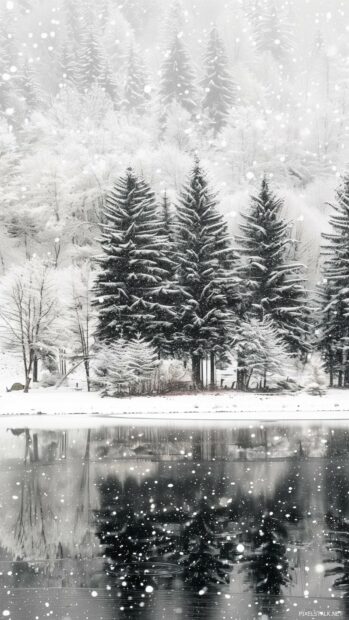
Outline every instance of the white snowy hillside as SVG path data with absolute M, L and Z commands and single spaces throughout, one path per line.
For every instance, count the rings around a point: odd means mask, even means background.
M 35 398 L 54 388 L 86 390 L 112 397 L 178 393 L 206 388 L 256 393 L 277 392 L 323 396 L 329 388 L 349 385 L 349 36 L 349 7 L 341 0 L 198 0 L 122 0 L 0 0 L 0 394 L 0 407 L 13 409 L 6 388 L 19 394 L 36 386 Z

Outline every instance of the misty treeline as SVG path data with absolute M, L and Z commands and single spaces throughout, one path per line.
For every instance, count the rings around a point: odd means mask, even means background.
M 59 384 L 68 372 L 83 368 L 89 390 L 92 383 L 108 393 L 115 390 L 139 393 L 185 384 L 199 386 L 217 383 L 217 370 L 234 361 L 238 367 L 234 388 L 303 387 L 320 394 L 328 382 L 342 386 L 347 383 L 346 253 L 346 178 L 333 198 L 348 156 L 348 48 L 344 9 L 335 1 L 331 12 L 323 11 L 314 0 L 297 12 L 298 0 L 277 7 L 274 1 L 248 0 L 228 3 L 207 1 L 194 8 L 187 0 L 163 3 L 158 0 L 126 0 L 118 6 L 108 0 L 47 0 L 44 8 L 33 0 L 5 1 L 0 8 L 0 244 L 2 345 L 22 356 L 26 389 L 39 378 L 44 385 Z M 336 207 L 329 224 L 327 201 Z

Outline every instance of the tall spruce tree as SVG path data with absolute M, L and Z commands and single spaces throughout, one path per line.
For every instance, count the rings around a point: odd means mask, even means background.
M 294 43 L 293 29 L 290 23 L 290 16 L 284 6 L 279 6 L 275 0 L 253 0 L 251 9 L 248 12 L 255 34 L 255 42 L 257 51 L 262 52 L 269 52 L 276 60 L 281 61 L 285 59 L 292 51 Z
M 147 83 L 147 77 L 145 67 L 133 45 L 129 50 L 127 61 L 126 78 L 123 100 L 123 107 L 128 111 L 140 113 L 144 112 L 149 101 L 149 94 L 146 89 Z
M 11 66 L 16 64 L 17 59 L 15 47 L 13 43 L 13 35 L 9 34 L 11 31 L 6 28 L 10 28 L 10 24 L 7 23 L 5 18 L 1 14 L 0 27 L 0 111 L 5 111 L 7 107 L 13 104 L 14 92 L 17 85 L 17 75 L 12 73 L 11 72 Z
M 171 39 L 171 37 L 184 30 L 185 25 L 188 20 L 187 14 L 184 8 L 181 0 L 175 0 L 169 5 L 168 9 L 164 24 L 164 35 L 166 40 Z
M 178 324 L 177 343 L 180 350 L 192 357 L 193 381 L 196 386 L 201 384 L 200 368 L 202 359 L 208 354 L 211 358 L 211 383 L 213 382 L 214 358 L 223 358 L 228 346 L 228 337 L 231 315 L 228 306 L 228 291 L 233 279 L 233 268 L 235 256 L 231 247 L 227 226 L 217 209 L 218 203 L 216 195 L 211 191 L 204 172 L 197 161 L 181 194 L 177 212 L 178 224 L 177 234 L 178 268 L 178 284 L 183 296 L 178 310 Z
M 315 303 L 316 315 L 314 335 L 314 347 L 321 351 L 325 364 L 326 371 L 329 373 L 329 386 L 333 387 L 336 373 L 341 380 L 341 349 L 340 344 L 342 332 L 342 312 L 334 311 L 333 295 L 329 283 L 325 280 L 322 285 L 318 287 Z
M 159 322 L 154 324 L 154 335 L 152 341 L 153 344 L 160 353 L 162 357 L 176 357 L 177 351 L 175 336 L 177 329 L 177 322 L 178 316 L 176 308 L 180 298 L 180 293 L 176 277 L 177 263 L 176 240 L 176 229 L 175 218 L 173 213 L 166 193 L 165 193 L 160 204 L 159 214 L 160 228 L 158 235 L 160 246 L 160 263 L 164 271 L 167 275 L 166 279 L 155 289 L 154 293 L 159 304 L 170 309 L 165 316 L 160 316 Z
M 204 62 L 205 66 L 205 76 L 201 83 L 204 90 L 204 95 L 202 103 L 203 110 L 209 119 L 209 123 L 216 135 L 224 127 L 235 99 L 235 86 L 230 75 L 228 68 L 228 61 L 223 43 L 216 28 L 212 28 L 210 35 L 207 50 Z
M 19 83 L 18 85 L 21 96 L 21 100 L 25 103 L 27 110 L 30 112 L 41 107 L 43 103 L 43 95 L 42 90 L 37 80 L 37 78 L 32 66 L 27 62 L 23 66 L 21 73 L 19 77 Z
M 99 84 L 105 70 L 103 60 L 102 54 L 96 33 L 92 27 L 86 27 L 81 37 L 80 48 L 79 46 L 77 65 L 77 77 L 80 89 L 84 92 L 87 92 L 94 84 Z
M 323 308 L 323 318 L 324 334 L 329 335 L 332 342 L 332 348 L 338 361 L 338 383 L 340 387 L 349 380 L 348 352 L 349 348 L 349 174 L 343 180 L 342 185 L 337 192 L 336 204 L 332 205 L 333 211 L 330 220 L 332 231 L 322 235 L 326 243 L 322 249 L 325 256 L 324 276 L 327 281 L 327 302 Z
M 83 27 L 83 23 L 81 19 L 81 5 L 77 2 L 71 2 L 68 0 L 64 0 L 63 4 L 64 28 L 65 36 L 60 53 L 60 62 L 62 81 L 70 85 L 77 86 L 78 82 L 79 47 L 81 43 Z
M 288 229 L 288 224 L 280 214 L 283 203 L 271 191 L 267 182 L 264 177 L 259 195 L 253 198 L 249 213 L 243 215 L 244 222 L 241 226 L 242 235 L 236 238 L 240 245 L 242 260 L 240 274 L 245 286 L 244 297 L 244 307 L 248 315 L 256 316 L 260 321 L 266 316 L 270 316 L 291 353 L 300 354 L 308 350 L 308 335 L 309 331 L 308 322 L 309 310 L 302 265 L 296 261 L 290 263 L 287 258 L 287 250 L 290 240 Z
M 98 34 L 100 26 L 96 20 L 93 3 L 84 3 L 80 9 L 78 16 L 71 9 L 66 18 L 68 19 L 71 14 L 72 24 L 68 22 L 69 36 L 63 49 L 62 66 L 66 81 L 73 82 L 81 92 L 85 93 L 89 91 L 96 85 L 100 86 L 110 97 L 114 103 L 117 103 L 118 95 L 117 89 L 110 66 Z
M 195 77 L 190 65 L 189 58 L 181 38 L 176 33 L 172 38 L 170 46 L 166 53 L 162 68 L 162 74 L 160 88 L 160 94 L 162 102 L 166 107 L 175 102 L 179 104 L 190 113 L 194 112 L 196 105 L 196 90 L 194 85 Z
M 103 225 L 102 248 L 103 253 L 99 260 L 100 272 L 96 284 L 95 291 L 99 305 L 97 334 L 100 340 L 110 343 L 122 336 L 127 340 L 136 338 L 139 333 L 150 342 L 157 337 L 157 346 L 160 351 L 159 331 L 165 330 L 173 313 L 169 295 L 165 304 L 160 293 L 165 289 L 169 275 L 165 267 L 166 262 L 163 253 L 163 237 L 161 231 L 161 225 L 154 193 L 143 179 L 137 177 L 129 168 L 126 175 L 119 179 L 106 198 L 105 221 Z

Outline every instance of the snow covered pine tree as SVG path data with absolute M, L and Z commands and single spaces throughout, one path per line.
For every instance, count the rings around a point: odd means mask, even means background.
M 165 107 L 169 106 L 173 103 L 178 103 L 186 110 L 192 114 L 196 107 L 196 90 L 194 85 L 195 77 L 190 65 L 189 58 L 181 38 L 176 33 L 172 39 L 170 47 L 167 51 L 165 59 L 162 68 L 162 74 L 160 86 L 160 94 L 161 100 Z
M 225 125 L 230 111 L 234 103 L 235 97 L 235 87 L 228 69 L 228 61 L 223 43 L 216 28 L 212 28 L 210 35 L 206 55 L 204 61 L 206 72 L 201 84 L 204 90 L 204 97 L 202 103 L 204 114 L 208 116 L 209 123 L 213 130 L 214 134 L 218 134 Z
M 148 102 L 149 102 L 149 94 L 147 91 L 147 77 L 145 69 L 140 57 L 134 46 L 131 46 L 128 53 L 127 63 L 126 78 L 122 105 L 124 109 L 130 112 L 144 113 Z
M 179 332 L 176 336 L 179 349 L 192 357 L 193 383 L 197 386 L 201 385 L 200 361 L 208 354 L 211 359 L 211 383 L 214 383 L 214 358 L 223 358 L 227 349 L 229 340 L 228 336 L 231 319 L 231 313 L 228 307 L 227 294 L 233 280 L 233 267 L 235 260 L 226 223 L 217 210 L 218 201 L 216 196 L 210 189 L 204 172 L 197 160 L 194 166 L 187 184 L 182 190 L 178 210 L 177 250 L 178 254 L 178 283 L 182 296 L 178 309 Z
M 109 343 L 122 336 L 127 340 L 133 339 L 139 333 L 150 342 L 156 335 L 158 352 L 161 352 L 162 340 L 158 335 L 165 332 L 173 316 L 170 293 L 163 304 L 165 291 L 168 287 L 169 273 L 166 268 L 166 258 L 163 253 L 164 243 L 158 211 L 154 193 L 142 178 L 137 177 L 132 170 L 128 169 L 125 176 L 120 178 L 106 198 L 105 221 L 103 225 L 102 246 L 103 253 L 99 260 L 100 272 L 96 281 L 95 292 L 98 304 L 98 316 L 97 335 L 100 340 Z
M 242 235 L 237 238 L 242 256 L 240 275 L 242 280 L 245 284 L 244 299 L 245 312 L 262 320 L 265 315 L 269 315 L 273 320 L 281 336 L 286 343 L 291 353 L 300 355 L 308 351 L 308 317 L 309 313 L 307 295 L 304 284 L 305 280 L 302 274 L 303 268 L 300 263 L 287 261 L 287 249 L 291 240 L 288 231 L 288 224 L 280 214 L 283 204 L 270 190 L 267 181 L 264 177 L 259 195 L 252 198 L 252 204 L 249 213 L 241 215 L 245 221 L 241 226 Z
M 324 275 L 327 285 L 329 299 L 323 310 L 323 320 L 325 333 L 329 334 L 331 339 L 331 346 L 337 360 L 338 384 L 341 388 L 349 379 L 349 366 L 348 361 L 349 339 L 349 219 L 349 176 L 345 176 L 342 185 L 337 192 L 337 202 L 333 206 L 334 211 L 330 219 L 332 231 L 322 235 L 327 244 L 322 248 L 325 256 Z

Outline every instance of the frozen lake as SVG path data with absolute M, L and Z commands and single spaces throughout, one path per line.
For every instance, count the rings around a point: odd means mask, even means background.
M 44 428 L 45 419 L 40 430 L 36 417 L 35 428 L 0 428 L 0 487 L 0 616 L 18 620 L 70 620 L 165 619 L 240 620 L 293 619 L 305 617 L 349 617 L 349 428 L 324 424 L 297 425 L 253 424 L 249 426 L 149 425 L 145 422 L 78 429 Z

